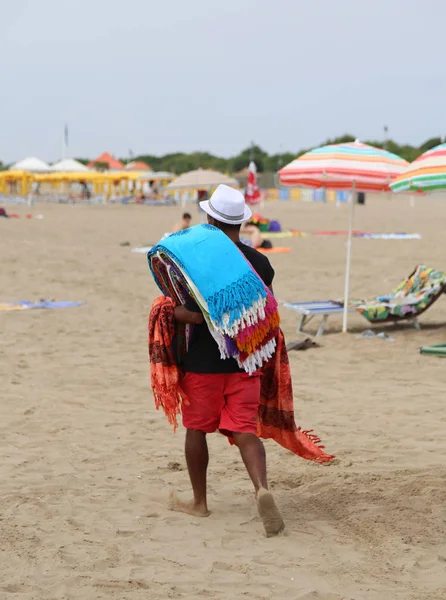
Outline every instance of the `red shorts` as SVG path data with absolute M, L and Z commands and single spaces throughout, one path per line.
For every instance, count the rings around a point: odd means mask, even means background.
M 187 372 L 180 385 L 188 398 L 190 405 L 183 405 L 183 424 L 186 428 L 211 433 L 218 429 L 223 433 L 257 433 L 257 416 L 260 399 L 260 374 L 234 373 L 208 374 Z

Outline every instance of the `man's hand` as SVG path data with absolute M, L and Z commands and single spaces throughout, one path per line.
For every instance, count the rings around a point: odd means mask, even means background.
M 203 324 L 204 318 L 201 312 L 193 312 L 187 309 L 183 304 L 174 308 L 174 316 L 176 321 L 183 324 L 193 324 L 198 325 Z

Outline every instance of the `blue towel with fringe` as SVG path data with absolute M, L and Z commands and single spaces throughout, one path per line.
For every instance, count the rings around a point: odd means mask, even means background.
M 267 299 L 267 291 L 263 282 L 237 247 L 224 233 L 214 226 L 203 224 L 173 234 L 161 241 L 148 252 L 148 261 L 154 278 L 163 293 L 165 292 L 153 267 L 151 258 L 159 253 L 169 256 L 181 269 L 194 284 L 207 304 L 210 318 L 216 325 L 228 330 L 234 325 L 243 321 L 249 323 L 249 316 L 262 311 Z

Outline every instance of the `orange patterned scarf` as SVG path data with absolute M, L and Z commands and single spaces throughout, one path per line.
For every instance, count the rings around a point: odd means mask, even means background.
M 279 329 L 275 354 L 261 370 L 262 372 L 259 412 L 257 431 L 258 436 L 264 439 L 272 439 L 280 445 L 301 457 L 321 464 L 330 461 L 335 457 L 325 453 L 319 437 L 310 430 L 303 431 L 295 422 L 292 383 L 289 361 L 283 332 Z
M 273 440 L 300 457 L 319 463 L 330 462 L 334 457 L 324 452 L 320 439 L 310 430 L 304 431 L 295 424 L 291 373 L 283 333 L 279 329 L 275 354 L 262 369 L 261 389 L 257 432 L 259 437 Z M 182 402 L 189 402 L 179 386 L 181 374 L 176 362 L 175 353 L 173 349 L 176 324 L 173 313 L 174 303 L 170 298 L 161 296 L 154 301 L 149 315 L 149 354 L 151 370 L 151 383 L 157 409 L 162 407 L 170 423 L 177 429 L 177 415 L 181 414 Z
M 156 408 L 162 407 L 170 423 L 174 426 L 174 431 L 178 426 L 177 415 L 181 413 L 182 402 L 187 403 L 187 399 L 181 390 L 179 383 L 181 375 L 177 366 L 173 348 L 176 323 L 174 317 L 174 303 L 169 297 L 159 296 L 152 305 L 149 318 L 148 332 L 151 379 L 151 386 L 153 391 Z

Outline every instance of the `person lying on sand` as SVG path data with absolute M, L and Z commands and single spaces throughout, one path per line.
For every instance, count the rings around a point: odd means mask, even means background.
M 186 212 L 182 214 L 182 221 L 174 226 L 172 232 L 175 232 L 187 229 L 192 226 L 191 225 L 192 217 L 190 213 Z
M 251 377 L 239 366 L 234 358 L 222 360 L 218 346 L 211 334 L 198 305 L 191 297 L 184 304 L 173 309 L 175 318 L 179 323 L 193 324 L 194 328 L 183 366 L 185 373 L 181 386 L 189 401 L 188 405 L 183 405 L 183 424 L 186 428 L 185 454 L 194 498 L 189 504 L 182 502 L 173 494 L 170 501 L 170 509 L 206 518 L 209 514 L 207 499 L 207 470 L 209 457 L 206 435 L 219 430 L 222 434 L 231 436 L 238 447 L 242 458 L 255 489 L 258 510 L 268 537 L 283 531 L 284 523 L 273 497 L 268 488 L 265 450 L 262 442 L 257 436 L 256 420 L 260 402 L 260 373 L 256 372 Z M 243 244 L 239 238 L 241 224 L 251 217 L 251 212 L 240 192 L 227 186 L 219 186 L 209 201 L 203 201 L 200 206 L 207 214 L 208 223 L 220 229 L 236 244 L 266 285 L 271 288 L 274 275 L 274 271 L 268 259 L 254 249 Z M 218 268 L 226 268 L 223 263 Z
M 271 241 L 267 239 L 263 239 L 261 235 L 260 229 L 257 224 L 252 222 L 252 221 L 242 225 L 240 232 L 241 236 L 246 239 L 250 246 L 254 248 L 271 249 L 273 246 Z

